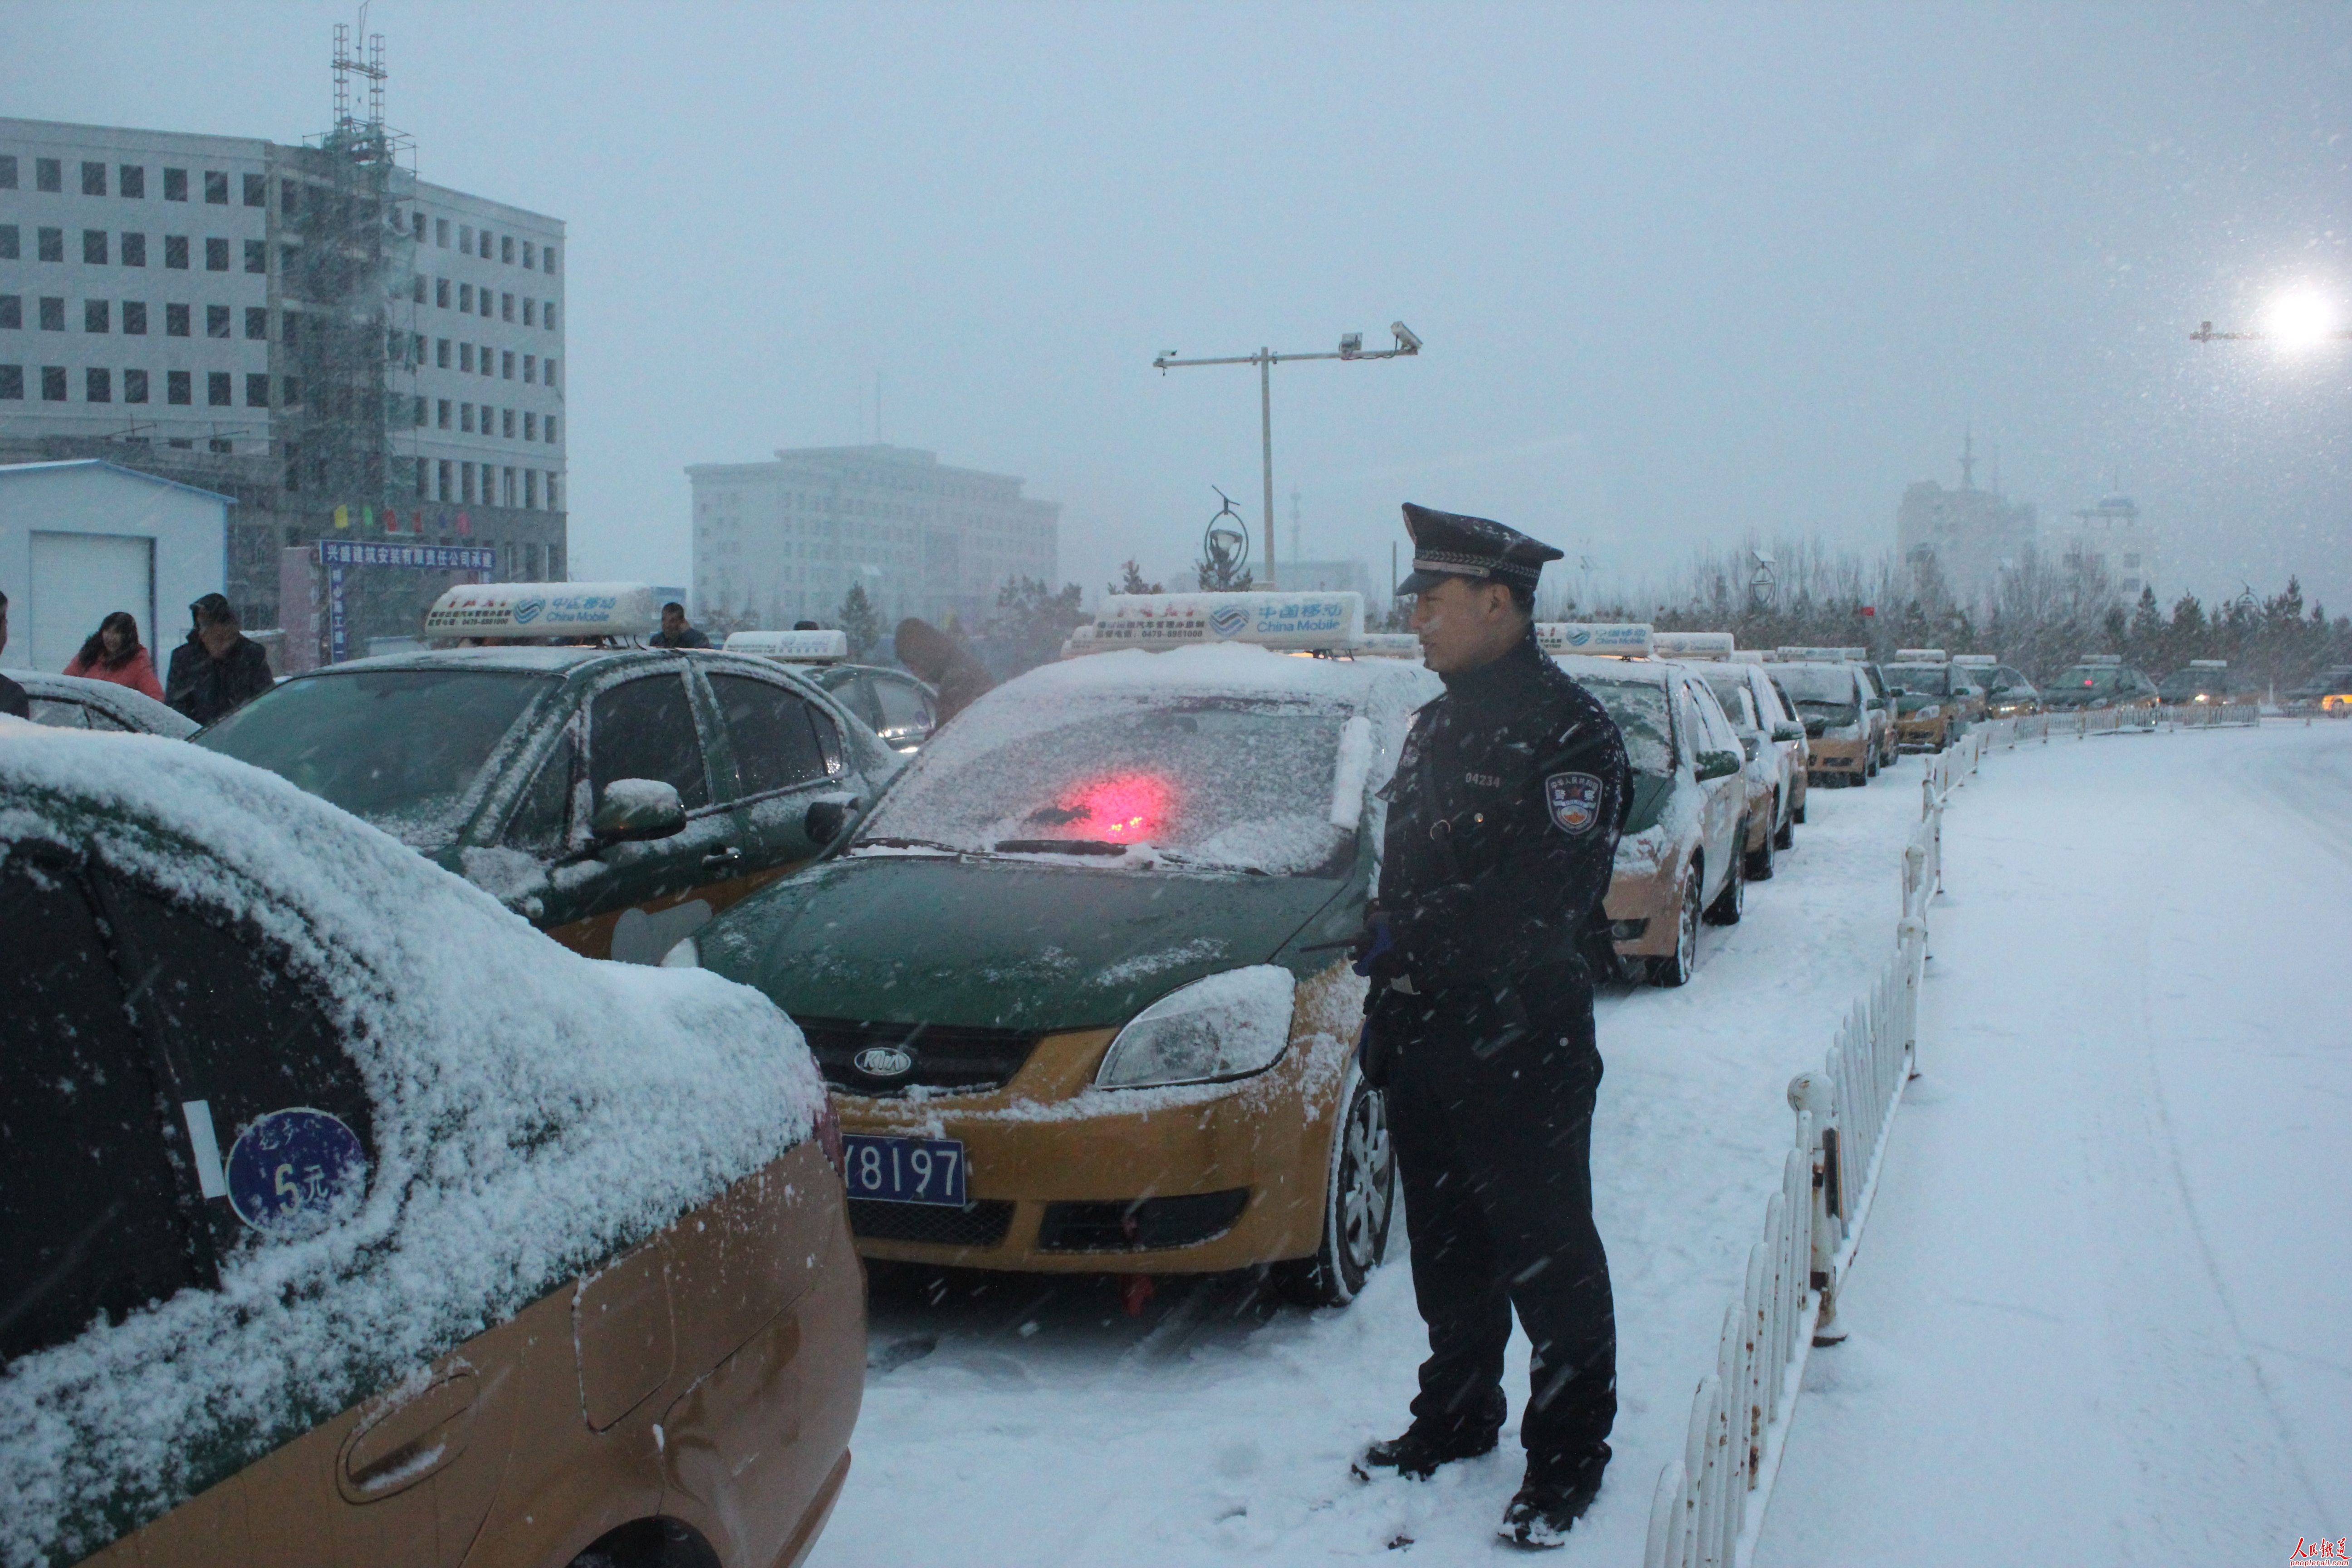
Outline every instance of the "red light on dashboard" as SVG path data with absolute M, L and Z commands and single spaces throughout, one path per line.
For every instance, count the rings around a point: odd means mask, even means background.
M 1120 842 L 1141 842 L 1150 837 L 1160 826 L 1166 817 L 1168 799 L 1164 784 L 1148 775 L 1129 775 L 1095 782 L 1082 787 L 1066 806 L 1072 814 L 1068 825 L 1075 836 Z

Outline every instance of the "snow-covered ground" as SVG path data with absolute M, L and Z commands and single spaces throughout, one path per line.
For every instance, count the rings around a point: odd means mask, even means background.
M 1423 1345 L 1398 1225 L 1388 1266 L 1349 1309 L 1315 1313 L 1266 1301 L 1244 1278 L 1165 1282 L 1141 1319 L 1123 1317 L 1109 1280 L 877 1274 L 869 1377 L 849 1484 L 812 1562 L 819 1568 L 934 1563 L 1398 1562 L 1397 1542 L 1417 1562 L 1490 1561 L 1506 1552 L 1492 1530 L 1520 1476 L 1515 1421 L 1496 1456 L 1448 1468 L 1431 1483 L 1354 1484 L 1347 1463 L 1364 1441 L 1402 1429 Z M 1885 962 L 1898 913 L 1900 849 L 1919 812 L 1919 765 L 1908 761 L 1865 790 L 1811 793 L 1811 817 L 1772 882 L 1753 887 L 1741 926 L 1705 931 L 1700 973 L 1683 991 L 1621 990 L 1603 994 L 1599 1036 L 1607 1065 L 1592 1149 L 1598 1219 L 1611 1255 L 1619 1322 L 1621 1405 L 1610 1483 L 1563 1556 L 1567 1562 L 1638 1562 L 1656 1474 L 1681 1449 L 1693 1387 L 1712 1366 L 1717 1336 L 1794 1131 L 1783 1092 L 1791 1074 L 1819 1063 L 1840 1016 Z M 1515 1416 L 1525 1387 L 1526 1346 L 1516 1341 L 1508 1384 Z
M 2060 742 L 1992 756 L 1945 819 L 1946 896 L 1935 905 L 1922 1024 L 1922 1068 L 1894 1122 L 1874 1205 L 1841 1312 L 1852 1338 L 1813 1355 L 1757 1555 L 1758 1563 L 2284 1563 L 2299 1539 L 2336 1541 L 2352 1528 L 2352 1184 L 2344 1170 L 2352 1121 L 2352 724 L 2285 724 L 2242 731 Z

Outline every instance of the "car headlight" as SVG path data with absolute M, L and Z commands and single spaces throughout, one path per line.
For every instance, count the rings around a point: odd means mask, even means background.
M 1138 1015 L 1114 1038 L 1095 1079 L 1098 1087 L 1129 1088 L 1210 1081 L 1243 1077 L 1265 1070 L 1281 1056 L 1289 1039 L 1296 981 L 1290 972 L 1277 965 L 1256 965 L 1212 975 L 1170 993 Z
M 1934 721 L 1941 716 L 1940 705 L 1928 705 L 1915 710 L 1913 718 L 1922 721 Z
M 694 937 L 688 936 L 677 942 L 659 962 L 660 967 L 699 968 L 698 946 Z

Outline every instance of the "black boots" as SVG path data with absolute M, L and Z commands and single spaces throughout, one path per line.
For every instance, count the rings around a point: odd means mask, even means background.
M 1430 1426 L 1416 1422 L 1398 1437 L 1371 1444 L 1350 1468 L 1359 1479 L 1369 1480 L 1379 1471 L 1391 1470 L 1406 1479 L 1426 1479 L 1444 1463 L 1490 1453 L 1496 1446 L 1496 1432 L 1492 1429 L 1471 1430 Z
M 1496 1530 L 1499 1537 L 1524 1550 L 1547 1550 L 1563 1546 L 1570 1530 L 1596 1498 L 1612 1451 L 1604 1442 L 1592 1453 L 1573 1463 L 1541 1462 L 1531 1459 L 1527 1476 Z

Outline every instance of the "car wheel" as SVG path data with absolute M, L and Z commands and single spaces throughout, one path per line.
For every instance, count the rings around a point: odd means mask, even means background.
M 1793 848 L 1794 828 L 1804 822 L 1804 807 L 1801 802 L 1791 809 L 1787 821 L 1782 824 L 1774 837 L 1773 843 L 1778 849 L 1785 850 Z
M 1684 878 L 1678 910 L 1675 949 L 1671 954 L 1649 959 L 1652 984 L 1667 989 L 1686 984 L 1695 973 L 1700 910 L 1698 868 L 1694 867 Z
M 1737 925 L 1744 914 L 1744 892 L 1746 879 L 1736 867 L 1722 890 L 1706 910 L 1704 918 L 1707 923 L 1718 926 Z M 1744 842 L 1745 828 L 1743 824 L 1740 841 Z
M 1334 1147 L 1320 1245 L 1315 1256 L 1276 1265 L 1272 1276 L 1284 1297 L 1304 1305 L 1337 1307 L 1350 1303 L 1383 1258 L 1393 1212 L 1396 1165 L 1385 1120 L 1385 1097 L 1351 1069 Z
M 1865 766 L 1865 777 L 1875 777 L 1884 763 L 1879 753 L 1874 750 L 1868 756 Z
M 1775 873 L 1776 851 L 1781 843 L 1783 830 L 1768 831 L 1760 847 L 1748 852 L 1743 868 L 1746 879 L 1754 881 L 1769 880 Z M 1772 802 L 1770 822 L 1777 822 L 1779 815 L 1778 797 Z
M 1849 787 L 1865 787 L 1875 771 L 1874 767 L 1858 770 L 1847 775 L 1847 784 Z

